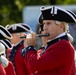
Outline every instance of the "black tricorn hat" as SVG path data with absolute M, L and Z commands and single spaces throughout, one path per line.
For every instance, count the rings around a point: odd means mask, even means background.
M 9 31 L 2 26 L 0 24 L 0 39 L 11 39 L 12 37 L 12 36 Z
M 27 24 L 21 23 L 14 23 L 16 24 L 8 25 L 7 24 L 6 28 L 10 33 L 14 33 L 27 32 L 31 30 L 31 29 Z
M 43 22 L 42 24 L 43 20 L 43 16 L 41 12 L 38 19 L 40 25 L 41 24 L 42 26 Z
M 76 20 L 76 16 L 75 13 L 71 12 L 73 11 L 67 10 L 65 11 L 67 11 L 75 17 L 75 21 Z
M 0 42 L 4 45 L 6 49 L 11 48 L 12 48 L 12 45 L 10 41 L 6 39 L 2 40 L 0 40 Z
M 39 23 L 42 23 L 43 20 L 55 20 L 63 22 L 72 23 L 76 23 L 76 16 L 72 11 L 66 10 L 55 6 L 52 6 L 48 7 L 42 7 L 41 10 L 41 14 L 39 18 Z

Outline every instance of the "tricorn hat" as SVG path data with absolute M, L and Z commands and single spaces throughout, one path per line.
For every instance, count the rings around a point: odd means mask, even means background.
M 12 36 L 9 31 L 2 26 L 0 24 L 0 39 L 11 39 L 12 37 Z
M 11 48 L 12 48 L 12 45 L 10 41 L 6 39 L 2 40 L 0 40 L 0 42 L 4 45 L 6 49 Z
M 31 30 L 31 29 L 27 24 L 21 23 L 14 23 L 16 24 L 8 25 L 7 24 L 6 28 L 10 33 L 14 33 L 27 32 Z
M 72 23 L 76 23 L 76 15 L 71 11 L 60 8 L 56 6 L 52 6 L 48 7 L 42 7 L 41 10 L 41 14 L 39 18 L 39 23 L 42 23 L 43 20 L 55 20 L 63 22 Z

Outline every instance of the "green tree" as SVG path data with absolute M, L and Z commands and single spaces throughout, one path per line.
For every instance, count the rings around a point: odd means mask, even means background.
M 12 0 L 4 0 L 6 1 L 0 0 L 0 24 L 5 26 L 7 24 L 17 22 L 21 22 L 22 15 L 21 14 L 22 11 L 20 10 L 19 9 L 17 5 L 16 6 L 16 1 Z
M 8 24 L 16 23 L 21 22 L 22 22 L 22 10 L 24 6 L 30 6 L 33 5 L 31 6 L 40 5 L 51 5 L 55 4 L 53 5 L 57 4 L 61 5 L 62 4 L 76 4 L 76 0 L 0 0 L 0 23 L 1 25 L 6 26 Z

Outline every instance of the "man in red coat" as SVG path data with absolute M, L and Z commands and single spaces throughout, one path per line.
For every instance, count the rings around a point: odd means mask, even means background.
M 34 48 L 36 41 L 36 37 L 38 36 L 34 33 L 30 34 L 28 34 L 26 39 L 27 45 L 27 47 L 22 51 L 22 55 L 24 59 L 25 63 L 26 64 L 28 69 L 31 74 L 31 75 L 35 75 L 33 74 L 38 75 L 71 75 L 71 71 L 74 63 L 74 48 L 70 42 L 69 41 L 67 34 L 69 29 L 68 28 L 68 24 L 69 22 L 74 23 L 76 22 L 76 15 L 72 12 L 61 8 L 54 6 L 50 6 L 52 7 L 42 7 L 41 10 L 42 17 L 41 18 L 42 21 L 38 21 L 43 24 L 43 29 L 45 34 L 49 34 L 49 36 L 47 36 L 47 45 L 45 47 L 40 53 L 36 51 L 36 49 Z
M 16 75 L 28 75 L 28 72 L 26 66 L 24 62 L 24 60 L 21 55 L 21 51 L 24 47 L 24 40 L 19 37 L 24 34 L 26 34 L 23 32 L 27 32 L 30 31 L 30 27 L 26 24 L 22 23 L 18 23 L 16 24 L 12 24 L 12 25 L 7 27 L 7 30 L 12 34 L 13 38 L 13 39 L 10 40 L 12 44 L 14 44 L 12 49 L 11 50 L 9 58 L 10 60 L 13 64 L 15 68 Z
M 0 25 L 0 40 L 9 39 L 13 38 L 12 37 L 12 36 L 4 27 Z M 0 61 L 0 75 L 6 75 L 6 72 L 2 64 L 1 60 Z M 3 54 L 3 50 L 2 52 L 3 48 L 3 44 L 0 43 L 0 58 L 1 58 L 1 54 Z
M 0 42 L 0 64 L 2 65 L 1 68 L 3 65 L 3 69 L 6 75 L 15 75 L 13 64 L 6 58 L 6 53 L 5 52 L 6 50 L 4 45 Z M 2 73 L 2 72 L 1 71 L 1 73 Z
M 0 75 L 16 75 L 14 71 L 14 70 L 13 66 L 11 62 L 9 62 L 9 64 L 5 69 L 4 67 L 0 62 Z

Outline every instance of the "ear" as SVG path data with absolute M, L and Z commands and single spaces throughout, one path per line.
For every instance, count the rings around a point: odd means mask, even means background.
M 61 23 L 60 25 L 60 29 L 63 29 L 65 32 L 65 27 L 64 23 Z
M 65 32 L 65 27 L 64 23 L 62 23 L 59 25 L 59 29 L 61 32 Z

